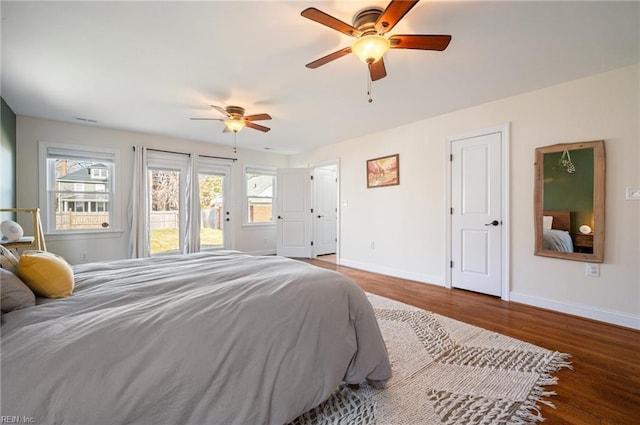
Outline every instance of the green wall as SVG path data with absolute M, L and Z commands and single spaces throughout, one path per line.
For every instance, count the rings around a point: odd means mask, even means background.
M 16 208 L 16 117 L 11 109 L 1 97 L 1 110 L 0 114 L 1 122 L 0 155 L 0 208 Z M 15 219 L 15 214 L 0 213 L 0 221 L 7 219 Z
M 544 189 L 543 210 L 569 210 L 571 214 L 571 233 L 576 234 L 580 225 L 586 224 L 593 228 L 593 212 L 594 152 L 592 148 L 569 151 L 571 161 L 575 167 L 575 173 L 569 173 L 561 165 L 562 152 L 556 153 L 549 153 L 544 155 Z

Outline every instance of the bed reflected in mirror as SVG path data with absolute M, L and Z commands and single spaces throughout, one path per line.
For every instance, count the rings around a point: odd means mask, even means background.
M 535 255 L 591 262 L 602 262 L 604 246 L 604 201 L 605 163 L 604 140 L 591 142 L 563 143 L 536 149 L 535 214 L 535 226 L 536 238 Z

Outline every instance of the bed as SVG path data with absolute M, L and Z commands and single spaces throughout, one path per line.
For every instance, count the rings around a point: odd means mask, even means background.
M 570 232 L 571 228 L 570 211 L 548 211 L 543 211 L 543 240 L 542 249 L 545 250 L 567 252 L 574 252 L 574 247 L 572 238 Z
M 37 424 L 243 424 L 286 424 L 328 398 L 341 385 L 368 382 L 379 388 L 392 375 L 387 353 L 373 311 L 363 291 L 346 276 L 283 257 L 263 257 L 225 251 L 74 265 L 75 288 L 71 296 L 61 299 L 38 299 L 38 305 L 2 314 L 2 416 L 28 418 Z

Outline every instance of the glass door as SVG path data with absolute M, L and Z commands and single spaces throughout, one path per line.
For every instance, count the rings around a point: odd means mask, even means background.
M 183 177 L 182 170 L 153 168 L 148 170 L 148 174 L 150 202 L 149 215 L 149 246 L 151 255 L 166 253 L 176 253 L 181 251 L 182 232 L 180 232 L 183 213 L 183 203 L 180 196 Z
M 231 203 L 228 196 L 230 183 L 230 166 L 218 164 L 205 158 L 201 158 L 199 165 L 199 175 L 200 223 L 200 250 L 223 249 L 230 249 L 232 225 Z

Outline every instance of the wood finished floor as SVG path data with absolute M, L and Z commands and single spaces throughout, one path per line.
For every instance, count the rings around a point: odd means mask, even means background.
M 558 393 L 549 399 L 557 408 L 540 405 L 545 424 L 562 425 L 640 425 L 640 331 L 603 323 L 511 302 L 505 302 L 498 298 L 455 289 L 451 290 L 440 287 L 367 272 L 337 265 L 327 261 L 305 260 L 317 266 L 338 271 L 350 277 L 366 291 L 409 304 L 464 322 L 532 343 L 550 350 L 571 354 L 572 369 L 563 369 L 555 374 L 559 380 L 559 385 L 547 388 Z

